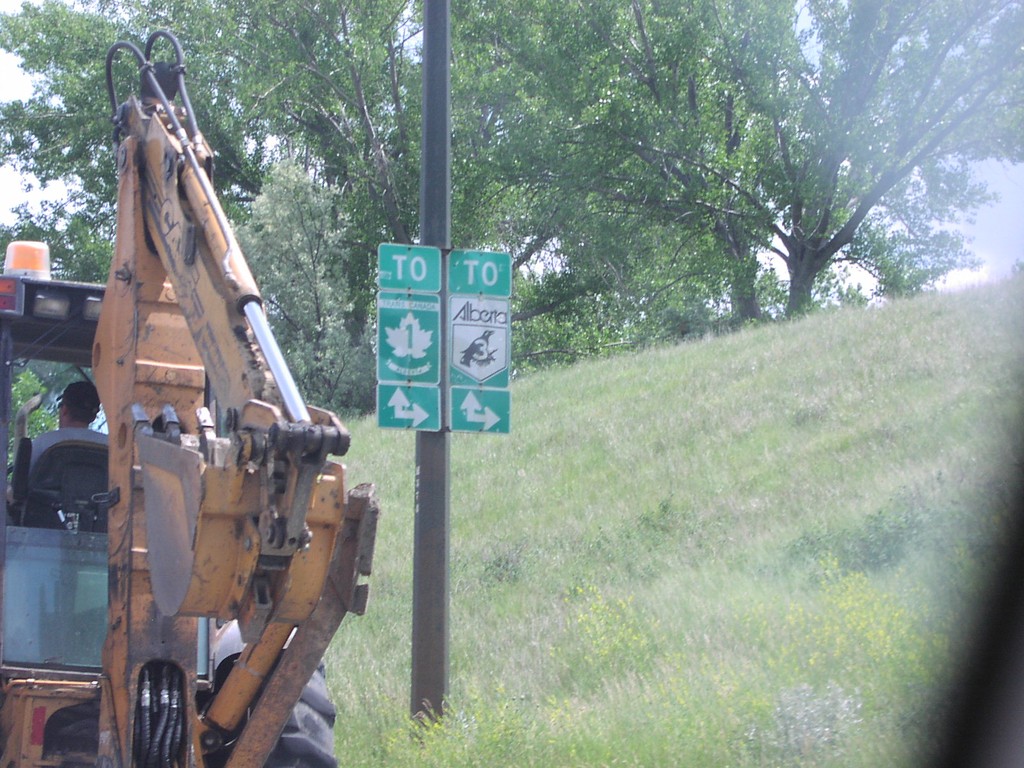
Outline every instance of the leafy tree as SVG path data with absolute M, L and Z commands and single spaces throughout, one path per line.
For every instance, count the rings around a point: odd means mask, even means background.
M 0 17 L 0 46 L 22 56 L 27 71 L 38 76 L 31 100 L 0 105 L 0 148 L 19 170 L 33 173 L 44 181 L 60 178 L 74 191 L 75 205 L 64 205 L 46 220 L 23 218 L 11 234 L 29 233 L 55 244 L 55 259 L 79 267 L 76 277 L 101 277 L 105 270 L 82 268 L 82 239 L 62 245 L 73 231 L 92 236 L 97 251 L 110 253 L 116 182 L 109 142 L 110 107 L 106 102 L 102 64 L 109 44 L 118 39 L 139 40 L 150 29 L 171 28 L 185 46 L 189 90 L 198 121 L 216 154 L 215 185 L 231 218 L 243 222 L 270 166 L 283 159 L 301 163 L 318 184 L 342 191 L 338 209 L 345 219 L 345 277 L 351 322 L 365 330 L 373 321 L 376 246 L 383 241 L 411 242 L 416 236 L 419 177 L 419 21 L 413 0 L 353 0 L 326 5 L 274 0 L 138 0 L 126 4 L 109 0 L 84 0 L 72 9 L 54 0 L 37 7 L 26 6 L 19 15 Z M 135 64 L 128 57 L 115 68 L 120 96 L 137 91 Z
M 1020 139 L 1007 133 L 1004 117 L 1022 114 L 1024 5 L 1009 0 L 855 0 L 810 0 L 787 12 L 785 4 L 719 0 L 717 7 L 717 39 L 738 89 L 765 142 L 753 158 L 766 170 L 753 185 L 750 175 L 733 183 L 758 211 L 773 217 L 774 250 L 785 261 L 790 280 L 788 311 L 796 312 L 808 307 L 815 280 L 837 259 L 858 263 L 885 280 L 901 260 L 906 266 L 900 281 L 917 286 L 968 261 L 961 243 L 941 235 L 948 256 L 934 259 L 935 226 L 980 203 L 982 191 L 971 183 L 963 160 L 1021 152 Z M 866 222 L 892 235 L 892 247 L 884 250 L 854 245 Z M 784 39 L 770 40 L 780 29 L 788 32 Z
M 652 220 L 714 235 L 691 240 L 709 271 L 723 279 L 734 309 L 743 317 L 758 316 L 759 255 L 771 250 L 785 263 L 789 278 L 788 313 L 803 311 L 811 302 L 816 282 L 836 263 L 858 264 L 879 278 L 883 290 L 914 290 L 969 260 L 961 242 L 941 230 L 941 224 L 982 201 L 984 192 L 970 181 L 967 161 L 988 156 L 1018 157 L 1022 77 L 1022 4 L 1008 0 L 852 0 L 813 0 L 795 5 L 785 0 L 596 0 L 584 4 L 534 0 L 516 13 L 529 33 L 495 35 L 495 45 L 539 82 L 553 148 L 528 182 L 534 186 L 555 183 L 570 191 L 585 186 L 612 214 L 631 217 L 643 228 Z
M 520 354 L 559 348 L 581 352 L 679 334 L 680 320 L 730 313 L 742 321 L 777 309 L 779 284 L 762 261 L 773 250 L 789 271 L 784 310 L 799 313 L 824 291 L 837 295 L 829 278 L 835 265 L 860 265 L 873 274 L 886 294 L 915 291 L 968 260 L 961 243 L 940 226 L 956 212 L 981 202 L 984 193 L 969 177 L 969 161 L 990 157 L 1021 159 L 1021 0 L 707 0 L 453 0 L 453 243 L 508 249 L 522 281 L 516 288 L 514 319 Z M 50 240 L 61 275 L 101 278 L 112 235 L 115 180 L 101 65 L 110 42 L 159 27 L 173 28 L 186 44 L 191 99 L 217 157 L 216 184 L 232 219 L 246 221 L 271 167 L 284 159 L 297 163 L 314 186 L 328 189 L 339 220 L 326 268 L 345 289 L 342 312 L 349 344 L 359 349 L 372 326 L 376 245 L 416 239 L 419 167 L 421 21 L 413 0 L 344 0 L 326 5 L 287 0 L 84 0 L 73 7 L 48 0 L 0 19 L 0 46 L 21 56 L 37 83 L 31 99 L 0 105 L 0 147 L 7 161 L 41 180 L 66 182 L 70 198 L 4 233 Z M 117 70 L 119 93 L 134 90 L 134 65 Z
M 191 89 L 202 95 L 193 100 L 199 123 L 217 154 L 217 180 L 225 207 L 235 214 L 259 190 L 266 133 L 258 123 L 247 119 L 241 106 L 231 98 L 232 57 L 219 54 L 234 47 L 227 36 L 211 34 L 211 13 L 191 2 L 187 12 L 156 3 L 150 8 L 98 0 L 73 7 L 57 0 L 46 0 L 40 5 L 25 3 L 20 13 L 0 16 L 0 47 L 21 57 L 23 69 L 34 78 L 34 92 L 28 100 L 0 103 L 0 148 L 7 163 L 42 184 L 60 182 L 67 188 L 67 197 L 32 214 L 23 205 L 16 224 L 5 235 L 49 242 L 56 275 L 83 280 L 105 280 L 113 238 L 117 180 L 112 142 L 112 110 L 106 93 L 104 68 L 107 51 L 114 41 L 125 39 L 141 45 L 148 31 L 166 26 L 175 28 L 189 43 L 186 58 Z M 130 57 L 115 61 L 114 74 L 119 98 L 138 92 L 138 67 Z M 169 49 L 157 47 L 157 58 L 169 56 Z
M 306 165 L 321 184 L 342 190 L 341 208 L 346 218 L 347 247 L 350 253 L 346 276 L 355 319 L 364 325 L 372 321 L 377 244 L 384 241 L 413 242 L 416 236 L 419 182 L 419 116 L 420 82 L 418 55 L 420 25 L 411 0 L 345 0 L 336 3 L 314 4 L 268 0 L 257 2 L 226 0 L 220 4 L 231 16 L 239 37 L 239 68 L 236 97 L 269 124 L 280 153 Z
M 342 194 L 335 188 L 316 185 L 299 165 L 287 162 L 275 166 L 253 206 L 252 219 L 237 232 L 262 292 L 267 313 L 299 388 L 312 403 L 347 413 L 370 411 L 374 405 L 374 353 L 364 334 L 364 326 L 354 320 L 344 275 L 348 253 L 344 244 L 345 222 L 339 218 Z
M 610 282 L 628 286 L 635 307 L 643 307 L 653 299 L 687 305 L 699 297 L 718 306 L 724 294 L 741 319 L 760 316 L 755 286 L 760 269 L 757 260 L 747 260 L 759 238 L 766 245 L 765 227 L 755 228 L 738 213 L 744 201 L 720 183 L 715 188 L 706 169 L 720 162 L 736 162 L 729 92 L 725 91 L 697 100 L 695 75 L 714 67 L 705 60 L 708 14 L 682 3 L 652 3 L 653 9 L 606 0 L 584 4 L 534 0 L 516 12 L 526 32 L 509 31 L 507 24 L 493 34 L 494 44 L 531 90 L 511 106 L 520 112 L 505 117 L 539 146 L 534 150 L 508 140 L 504 153 L 522 158 L 520 182 L 535 188 L 553 188 L 571 208 L 577 230 L 584 218 L 606 233 L 618 232 L 617 238 L 601 237 L 597 230 L 584 237 L 558 237 L 558 251 L 568 260 L 595 262 L 583 249 L 601 248 L 612 257 L 605 260 L 603 272 Z M 679 157 L 671 157 L 663 151 L 668 146 Z
M 456 0 L 454 7 L 453 108 L 457 114 L 454 180 L 456 191 L 468 189 L 487 213 L 477 237 L 489 237 L 487 244 L 510 252 L 520 280 L 514 295 L 514 356 L 519 370 L 541 361 L 566 360 L 647 342 L 680 327 L 665 319 L 695 301 L 715 300 L 721 296 L 721 278 L 702 257 L 692 230 L 677 226 L 679 217 L 692 215 L 680 206 L 658 216 L 642 205 L 650 196 L 642 189 L 625 189 L 637 176 L 623 166 L 620 137 L 605 137 L 575 114 L 591 108 L 615 69 L 588 74 L 594 67 L 569 53 L 585 40 L 576 4 L 532 2 L 518 3 L 514 10 L 487 0 Z
M 55 274 L 93 280 L 105 276 L 111 236 L 111 214 L 116 188 L 112 154 L 109 149 L 110 132 L 109 111 L 104 105 L 103 66 L 106 46 L 99 41 L 116 39 L 112 24 L 104 18 L 81 15 L 60 3 L 49 0 L 40 7 L 25 3 L 20 14 L 0 17 L 0 46 L 22 57 L 24 70 L 47 81 L 26 101 L 13 101 L 0 105 L 0 145 L 6 162 L 37 179 L 41 185 L 59 181 L 68 187 L 67 199 L 44 205 L 42 211 L 30 219 L 25 205 L 18 210 L 19 222 L 8 235 L 48 241 Z
M 28 218 L 27 210 L 9 235 L 50 241 L 59 274 L 86 279 L 104 278 L 112 239 L 116 182 L 103 65 L 108 45 L 121 38 L 140 42 L 148 30 L 173 28 L 185 47 L 189 89 L 198 122 L 216 153 L 215 183 L 224 206 L 235 222 L 246 221 L 268 170 L 280 159 L 301 163 L 312 180 L 329 191 L 345 228 L 334 233 L 345 241 L 329 253 L 338 283 L 347 287 L 343 298 L 346 333 L 357 348 L 373 321 L 376 245 L 383 240 L 410 241 L 415 235 L 418 177 L 419 80 L 416 41 L 419 29 L 410 2 L 391 1 L 336 3 L 327 8 L 296 2 L 251 3 L 228 0 L 115 3 L 104 0 L 81 2 L 76 9 L 48 0 L 40 7 L 26 6 L 20 14 L 0 17 L 0 45 L 23 57 L 25 69 L 38 77 L 32 99 L 0 105 L 0 148 L 17 168 L 44 181 L 62 180 L 73 196 L 49 216 Z M 118 96 L 137 92 L 137 66 L 129 56 L 114 63 Z M 352 392 L 345 398 L 366 406 L 365 393 Z M 300 199 L 316 203 L 310 193 Z

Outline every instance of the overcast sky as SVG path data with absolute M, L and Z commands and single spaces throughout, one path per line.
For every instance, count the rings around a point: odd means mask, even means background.
M 970 240 L 970 246 L 984 264 L 976 273 L 954 275 L 951 281 L 957 284 L 986 281 L 1007 276 L 1018 261 L 1024 262 L 1024 166 L 1013 166 L 990 162 L 978 166 L 979 175 L 1000 198 L 999 202 L 980 211 L 973 223 L 964 223 L 961 227 Z M 0 101 L 27 98 L 31 92 L 31 83 L 18 66 L 18 59 L 5 52 L 0 53 Z M 21 180 L 6 163 L 0 170 L 0 223 L 9 224 L 14 220 L 13 209 L 25 199 Z M 18 12 L 21 0 L 0 0 L 0 13 Z M 59 196 L 62 190 L 52 190 L 49 194 Z
M 1000 198 L 999 202 L 980 211 L 973 225 L 966 225 L 962 228 L 971 237 L 973 250 L 984 262 L 983 271 L 987 271 L 987 277 L 1000 278 L 1009 274 L 1016 262 L 1024 262 L 1024 166 L 1011 166 L 989 161 L 979 166 L 980 176 Z

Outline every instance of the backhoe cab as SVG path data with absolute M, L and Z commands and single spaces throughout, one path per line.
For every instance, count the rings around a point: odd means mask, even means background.
M 29 477 L 30 438 L 24 434 L 24 420 L 12 419 L 12 388 L 15 375 L 31 360 L 67 365 L 77 375 L 91 366 L 91 350 L 104 291 L 103 287 L 50 280 L 45 245 L 34 243 L 12 243 L 8 248 L 4 272 L 0 279 L 0 444 L 14 447 L 8 454 L 8 473 L 0 474 L 0 505 L 6 525 L 0 526 L 2 591 L 0 663 L 3 691 L 0 725 L 4 766 L 94 764 L 97 752 L 103 644 L 107 626 L 107 538 L 103 520 L 93 525 L 57 525 L 66 508 L 70 514 L 82 501 L 97 513 L 107 486 L 107 450 L 101 446 L 54 446 L 46 467 Z M 92 461 L 61 464 L 60 455 L 68 448 L 79 450 Z
M 66 364 L 95 379 L 105 418 L 107 444 L 56 444 L 63 452 L 30 460 L 30 443 L 17 440 L 1 488 L 0 557 L 3 603 L 0 613 L 0 767 L 40 766 L 255 767 L 263 765 L 333 766 L 333 711 L 323 683 L 321 658 L 345 614 L 364 612 L 378 509 L 372 485 L 344 488 L 344 468 L 335 458 L 348 450 L 348 433 L 335 414 L 305 405 L 272 335 L 253 279 L 209 182 L 211 151 L 199 133 L 185 89 L 181 49 L 172 35 L 158 31 L 140 48 L 119 42 L 108 53 L 108 87 L 115 116 L 119 181 L 116 246 L 105 287 L 50 280 L 45 245 L 13 243 L 0 282 L 0 441 L 12 445 L 12 381 L 22 361 L 40 360 Z M 142 77 L 142 97 L 117 101 L 111 67 L 123 52 L 134 56 Z M 160 41 L 172 46 L 174 63 L 155 66 L 149 56 Z

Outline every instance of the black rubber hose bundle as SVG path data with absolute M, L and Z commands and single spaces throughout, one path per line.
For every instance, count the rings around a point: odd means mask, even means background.
M 185 729 L 182 684 L 183 676 L 175 665 L 165 662 L 149 662 L 140 674 L 139 695 L 135 723 L 134 761 L 145 768 L 175 768 L 182 753 L 182 740 Z

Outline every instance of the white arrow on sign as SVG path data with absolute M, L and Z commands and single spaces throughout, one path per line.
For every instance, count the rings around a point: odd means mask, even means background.
M 394 412 L 394 418 L 397 420 L 411 420 L 413 428 L 417 426 L 425 420 L 430 414 L 418 404 L 412 404 L 401 389 L 396 389 L 394 393 L 388 402 L 388 406 L 393 408 Z
M 483 424 L 485 430 L 489 430 L 500 421 L 500 417 L 488 407 L 482 407 L 480 403 L 471 391 L 464 399 L 460 407 L 468 421 L 472 423 L 479 423 Z

